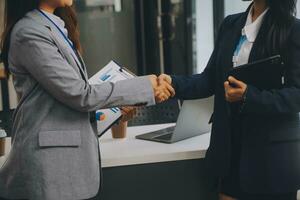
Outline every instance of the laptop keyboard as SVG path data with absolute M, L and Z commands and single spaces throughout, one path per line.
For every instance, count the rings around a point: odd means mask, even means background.
M 154 137 L 153 138 L 153 139 L 164 140 L 171 140 L 172 138 L 173 133 L 175 129 L 175 126 L 167 128 L 166 129 L 157 131 L 157 133 L 161 133 L 160 134 Z
M 154 138 L 154 139 L 165 140 L 171 140 L 172 138 L 173 133 L 167 133 L 169 134 L 162 135 Z

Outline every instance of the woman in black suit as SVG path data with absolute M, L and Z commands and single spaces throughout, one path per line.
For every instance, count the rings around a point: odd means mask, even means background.
M 172 83 L 176 91 L 176 97 L 180 99 L 195 99 L 204 98 L 215 95 L 214 110 L 212 121 L 211 143 L 206 155 L 206 159 L 209 169 L 220 182 L 220 199 L 259 200 L 296 200 L 296 192 L 300 187 L 300 123 L 299 119 L 300 105 L 300 21 L 295 18 L 296 8 L 296 0 L 254 0 L 246 12 L 229 16 L 224 21 L 220 29 L 213 53 L 206 68 L 201 74 L 189 76 L 175 76 L 161 75 L 159 79 Z M 283 58 L 285 71 L 280 79 L 284 80 L 280 88 L 262 89 L 227 76 L 228 70 L 234 67 L 279 54 Z M 270 77 L 276 75 L 270 71 Z M 269 77 L 264 77 L 267 82 Z

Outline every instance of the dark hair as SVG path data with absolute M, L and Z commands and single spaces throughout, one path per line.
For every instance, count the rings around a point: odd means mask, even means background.
M 27 12 L 31 11 L 39 7 L 40 0 L 6 0 L 5 5 L 4 29 L 1 41 L 1 58 L 4 62 L 6 73 L 9 73 L 8 66 L 8 58 L 10 42 L 11 33 L 16 23 L 25 16 Z M 82 50 L 80 42 L 79 35 L 78 23 L 75 10 L 73 7 L 64 7 L 62 8 L 57 8 L 54 13 L 56 15 L 60 17 L 65 22 L 68 32 L 70 40 L 74 43 L 75 47 L 80 51 Z
M 261 46 L 261 50 L 260 55 L 269 55 L 280 54 L 285 60 L 287 55 L 287 50 L 288 40 L 291 30 L 294 20 L 295 22 L 296 8 L 297 0 L 266 0 L 269 8 L 268 17 L 265 18 L 266 28 L 263 33 L 260 39 Z

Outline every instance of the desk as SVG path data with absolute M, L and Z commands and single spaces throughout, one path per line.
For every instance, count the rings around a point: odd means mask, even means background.
M 203 159 L 209 144 L 210 134 L 199 136 L 173 144 L 165 144 L 140 140 L 136 140 L 134 136 L 145 133 L 158 130 L 162 128 L 173 126 L 175 124 L 160 125 L 136 127 L 130 127 L 128 130 L 128 135 L 126 139 L 112 139 L 110 130 L 100 139 L 101 158 L 102 162 L 104 183 L 103 187 L 102 196 L 102 200 L 114 200 L 118 199 L 131 200 L 180 200 L 184 199 L 193 200 L 216 200 L 216 192 L 210 191 L 207 184 L 210 180 L 205 177 L 205 173 Z M 9 152 L 11 139 L 7 138 L 6 152 Z M 0 159 L 0 166 L 4 163 L 5 156 Z
M 100 143 L 102 166 L 104 168 L 126 166 L 134 165 L 155 163 L 175 161 L 182 160 L 187 160 L 200 159 L 205 157 L 206 150 L 209 146 L 210 134 L 206 134 L 196 137 L 179 142 L 174 144 L 166 144 L 147 141 L 140 140 L 136 140 L 135 137 L 137 135 L 173 126 L 176 124 L 166 124 L 164 125 L 158 125 L 146 126 L 132 127 L 128 128 L 128 135 L 126 139 L 112 139 L 111 132 L 109 131 L 104 135 L 100 138 Z M 0 166 L 2 165 L 8 154 L 10 147 L 11 139 L 7 137 L 6 142 L 6 156 L 0 158 Z
M 206 134 L 196 137 L 172 144 L 166 144 L 147 141 L 139 140 L 135 139 L 135 136 L 141 134 L 176 125 L 174 124 L 167 124 L 165 125 L 142 126 L 138 127 L 130 127 L 128 130 L 128 135 L 126 139 L 112 139 L 110 132 L 106 133 L 100 140 L 100 144 L 102 159 L 102 167 L 111 167 L 126 166 L 144 164 L 166 162 L 182 160 L 187 160 L 200 159 L 205 157 L 205 154 L 208 147 L 209 146 L 210 134 Z
M 126 139 L 112 139 L 110 130 L 100 139 L 100 145 L 102 161 L 104 184 L 102 194 L 102 200 L 128 199 L 133 200 L 180 200 L 184 199 L 193 200 L 217 200 L 217 194 L 213 186 L 213 182 L 205 173 L 203 158 L 209 145 L 210 134 L 206 134 L 192 138 L 173 144 L 167 144 L 136 140 L 134 136 L 172 126 L 175 124 L 167 124 L 163 125 L 159 125 L 135 127 L 128 128 L 128 135 Z M 9 152 L 11 139 L 7 138 L 6 152 Z M 0 157 L 0 166 L 4 163 L 5 157 Z

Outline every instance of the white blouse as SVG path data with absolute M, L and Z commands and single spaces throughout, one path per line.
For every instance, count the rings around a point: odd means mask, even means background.
M 262 24 L 264 18 L 269 9 L 267 9 L 254 21 L 252 21 L 253 5 L 249 12 L 246 23 L 243 29 L 242 30 L 242 35 L 234 53 L 233 58 L 233 66 L 236 67 L 248 63 L 251 50 L 252 50 L 253 44 L 255 41 Z

